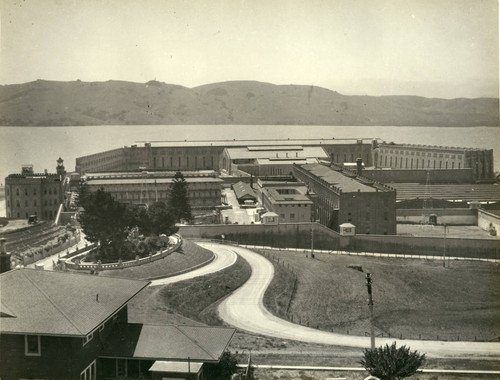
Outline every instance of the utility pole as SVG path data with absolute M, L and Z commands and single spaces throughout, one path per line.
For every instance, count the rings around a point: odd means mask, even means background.
M 443 248 L 443 268 L 445 267 L 446 257 L 446 230 L 447 226 L 448 225 L 444 224 L 444 231 Z
M 372 287 L 372 280 L 371 275 L 368 271 L 366 274 L 366 282 L 369 299 L 368 298 L 368 303 L 370 314 L 370 333 L 371 349 L 375 349 L 375 339 L 373 311 Z

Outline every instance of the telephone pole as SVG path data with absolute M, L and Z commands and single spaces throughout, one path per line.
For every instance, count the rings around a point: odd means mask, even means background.
M 375 339 L 374 324 L 373 309 L 372 288 L 372 280 L 371 275 L 368 271 L 366 274 L 366 282 L 369 299 L 368 298 L 368 303 L 370 314 L 370 333 L 371 349 L 375 349 Z

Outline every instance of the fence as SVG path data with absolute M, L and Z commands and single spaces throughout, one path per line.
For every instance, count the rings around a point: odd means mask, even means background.
M 271 247 L 244 246 L 264 256 L 271 261 L 275 267 L 279 266 L 288 271 L 293 280 L 291 293 L 287 296 L 286 305 L 283 309 L 276 308 L 272 313 L 293 323 L 323 331 L 328 332 L 358 336 L 370 336 L 370 332 L 360 327 L 342 327 L 329 325 L 326 323 L 319 323 L 313 319 L 308 318 L 297 314 L 293 312 L 293 308 L 290 308 L 295 296 L 297 283 L 300 280 L 294 267 L 287 263 L 286 255 L 276 256 L 274 251 L 284 251 L 282 249 Z M 493 342 L 500 341 L 500 335 L 480 336 L 477 332 L 467 331 L 446 331 L 437 333 L 427 332 L 422 333 L 410 329 L 409 331 L 385 331 L 375 327 L 376 337 L 381 338 L 388 338 L 418 340 L 464 341 Z M 312 251 L 304 249 L 285 249 L 289 251 L 302 253 L 308 257 Z M 315 250 L 314 253 L 338 254 L 339 255 L 352 254 L 348 252 L 343 252 L 323 251 Z M 500 262 L 499 260 L 469 258 L 472 260 L 495 262 Z M 357 256 L 369 256 L 370 254 L 351 253 Z M 442 259 L 439 256 L 435 259 Z M 421 256 L 426 259 L 429 257 Z

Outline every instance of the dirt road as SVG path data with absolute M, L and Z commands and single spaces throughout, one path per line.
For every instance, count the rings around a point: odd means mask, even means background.
M 370 338 L 326 332 L 291 323 L 273 315 L 263 306 L 263 296 L 274 275 L 274 268 L 272 263 L 262 256 L 245 248 L 209 243 L 199 243 L 203 247 L 211 250 L 217 254 L 223 254 L 231 251 L 246 259 L 252 268 L 252 274 L 249 280 L 221 303 L 218 310 L 220 317 L 227 323 L 242 330 L 274 337 L 301 341 L 305 342 L 364 348 L 370 345 Z M 399 345 L 408 345 L 412 349 L 427 353 L 428 356 L 437 357 L 448 357 L 453 356 L 468 357 L 485 357 L 500 356 L 500 343 L 480 342 L 456 342 L 405 340 L 399 340 L 392 338 L 377 338 L 376 342 L 377 346 L 397 341 Z

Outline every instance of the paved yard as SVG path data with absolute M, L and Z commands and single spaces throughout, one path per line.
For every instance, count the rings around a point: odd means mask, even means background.
M 423 225 L 397 224 L 397 234 L 400 235 L 421 236 L 436 237 L 444 237 L 444 228 L 441 224 L 437 226 Z M 492 236 L 487 232 L 476 226 L 446 226 L 446 237 L 461 238 L 488 239 L 493 239 L 500 240 L 500 236 Z

